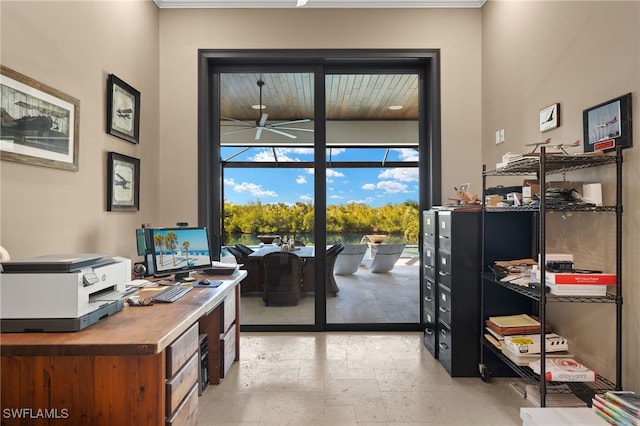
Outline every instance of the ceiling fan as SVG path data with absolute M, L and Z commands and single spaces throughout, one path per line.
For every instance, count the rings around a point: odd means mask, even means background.
M 259 116 L 255 123 L 232 118 L 220 117 L 224 120 L 240 123 L 239 125 L 233 125 L 241 128 L 222 133 L 222 136 L 245 131 L 247 130 L 256 129 L 255 140 L 260 140 L 263 130 L 278 134 L 295 140 L 298 137 L 293 134 L 287 132 L 290 131 L 313 132 L 313 129 L 309 129 L 293 127 L 288 127 L 289 125 L 308 122 L 312 121 L 309 119 L 304 119 L 290 120 L 273 123 L 267 123 L 269 114 L 263 111 Z M 259 100 L 258 109 L 262 110 L 265 108 L 262 102 L 262 89 L 265 83 L 261 78 L 256 83 L 259 88 Z M 283 128 L 286 132 L 278 129 L 283 126 L 287 126 Z

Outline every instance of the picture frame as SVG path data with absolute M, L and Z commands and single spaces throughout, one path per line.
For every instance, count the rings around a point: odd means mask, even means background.
M 539 115 L 539 131 L 544 132 L 560 127 L 560 107 L 559 103 L 555 103 L 540 110 Z
M 628 148 L 632 147 L 632 101 L 631 92 L 621 96 L 583 110 L 583 144 L 584 152 L 592 152 L 597 151 L 606 152 L 614 150 L 618 147 L 624 148 Z
M 135 144 L 139 144 L 140 100 L 140 92 L 113 74 L 109 74 L 107 84 L 107 133 Z
M 138 159 L 114 152 L 108 152 L 107 171 L 107 211 L 139 211 L 140 176 L 140 160 Z
M 78 171 L 80 101 L 76 98 L 0 64 L 0 103 L 1 109 L 0 144 L 0 159 L 14 162 L 73 171 Z

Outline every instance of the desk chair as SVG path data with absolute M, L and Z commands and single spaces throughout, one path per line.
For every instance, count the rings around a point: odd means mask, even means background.
M 376 247 L 376 251 L 373 259 L 369 267 L 371 272 L 376 273 L 382 273 L 391 271 L 400 257 L 406 245 L 401 243 L 399 244 L 381 244 Z
M 300 299 L 302 279 L 303 261 L 299 256 L 289 252 L 274 252 L 263 255 L 262 259 L 262 263 L 264 275 L 264 284 L 263 299 L 266 306 L 294 306 L 298 304 Z

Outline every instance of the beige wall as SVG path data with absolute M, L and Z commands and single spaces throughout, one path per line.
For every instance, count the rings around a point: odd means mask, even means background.
M 526 152 L 524 145 L 551 137 L 553 143 L 569 143 L 582 138 L 582 110 L 632 91 L 635 148 L 624 150 L 623 229 L 623 387 L 640 392 L 640 342 L 637 335 L 640 325 L 640 291 L 636 281 L 637 272 L 635 263 L 640 257 L 640 242 L 637 237 L 640 226 L 640 180 L 638 162 L 640 158 L 640 44 L 640 2 L 496 1 L 491 0 L 483 7 L 482 28 L 482 90 L 482 159 L 492 169 L 505 152 Z M 550 320 L 558 332 L 569 337 L 570 348 L 586 362 L 610 378 L 614 378 L 613 355 L 615 313 L 613 305 L 551 304 L 549 308 Z M 574 253 L 576 266 L 586 268 L 598 268 L 615 272 L 615 218 L 613 214 L 574 214 L 564 218 L 557 213 L 549 216 L 548 252 Z M 604 198 L 610 203 L 615 203 L 614 168 L 566 174 L 567 181 L 603 181 Z M 541 134 L 538 127 L 539 110 L 556 102 L 561 105 L 561 127 Z M 505 128 L 505 144 L 495 145 L 495 131 Z M 488 185 L 521 183 L 522 177 L 508 183 L 503 179 L 489 181 Z M 562 180 L 562 176 L 551 176 L 550 180 Z
M 479 189 L 481 162 L 493 164 L 507 151 L 522 152 L 524 143 L 540 140 L 536 122 L 539 109 L 557 101 L 562 105 L 562 127 L 547 134 L 560 143 L 581 138 L 581 110 L 626 92 L 634 92 L 634 103 L 638 105 L 640 2 L 488 2 L 482 10 L 350 10 L 298 9 L 262 10 L 157 10 L 151 1 L 85 2 L 27 2 L 2 0 L 1 5 L 1 63 L 81 100 L 80 135 L 80 171 L 71 172 L 0 161 L 0 243 L 16 257 L 59 252 L 103 252 L 135 258 L 134 229 L 142 223 L 171 224 L 179 220 L 197 223 L 196 153 L 197 149 L 197 49 L 286 48 L 440 48 L 442 53 L 443 196 L 457 183 L 469 181 Z M 639 242 L 633 238 L 639 228 L 638 199 L 638 148 L 625 151 L 625 314 L 624 387 L 640 391 L 638 348 L 640 293 L 632 280 L 632 262 L 639 258 Z M 610 343 L 613 326 L 609 319 L 613 308 L 581 305 L 554 311 L 560 331 L 570 333 L 580 353 L 598 369 L 612 370 L 610 352 L 602 349 Z M 135 145 L 105 134 L 105 91 L 107 73 L 114 73 L 142 92 L 141 144 Z M 140 213 L 105 212 L 106 151 L 114 151 L 141 159 L 142 181 Z M 582 237 L 576 242 L 587 248 L 576 257 L 586 264 L 605 252 L 605 265 L 611 262 L 608 221 L 597 220 L 580 227 L 571 219 L 551 242 L 560 249 L 573 242 L 572 228 L 586 228 L 597 237 Z M 506 144 L 495 147 L 494 132 L 503 127 L 506 131 Z M 582 179 L 599 179 L 597 174 L 588 174 Z M 640 144 L 637 125 L 633 138 Z M 640 123 L 636 107 L 633 121 Z
M 0 162 L 0 218 L 0 242 L 14 258 L 56 253 L 98 252 L 131 257 L 135 256 L 135 228 L 144 222 L 156 222 L 158 214 L 159 131 L 158 127 L 159 91 L 158 8 L 150 1 L 95 1 L 65 2 L 55 1 L 29 2 L 4 0 L 0 3 L 1 23 L 1 64 L 80 100 L 79 171 L 73 172 L 4 161 Z M 140 144 L 136 145 L 106 134 L 106 82 L 109 72 L 114 74 L 141 92 Z M 106 211 L 106 167 L 108 150 L 141 159 L 141 208 L 139 213 Z
M 480 188 L 480 11 L 476 9 L 459 10 L 357 9 L 268 9 L 259 11 L 240 9 L 236 10 L 162 10 L 160 14 L 160 80 L 163 100 L 160 113 L 161 155 L 162 170 L 182 168 L 184 180 L 177 179 L 170 173 L 161 173 L 161 222 L 172 223 L 180 219 L 196 223 L 197 187 L 183 182 L 196 182 L 197 120 L 197 52 L 200 48 L 225 49 L 294 48 L 298 49 L 383 48 L 441 49 L 442 71 L 442 109 L 443 163 L 447 171 L 443 177 L 443 195 L 452 195 L 454 186 L 466 181 L 475 182 L 474 188 Z

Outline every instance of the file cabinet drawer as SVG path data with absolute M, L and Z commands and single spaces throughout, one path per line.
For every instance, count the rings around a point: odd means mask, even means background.
M 197 353 L 195 353 L 187 362 L 175 375 L 168 380 L 166 386 L 167 406 L 167 410 L 169 417 L 175 411 L 194 385 L 198 383 L 199 365 L 199 357 Z
M 167 426 L 183 426 L 196 425 L 198 421 L 198 399 L 197 384 L 192 387 L 187 396 L 181 403 L 172 416 L 168 417 L 166 423 Z
M 435 316 L 432 312 L 427 309 L 423 309 L 423 316 L 424 327 L 423 344 L 429 351 L 433 356 L 437 358 L 437 346 Z
M 445 369 L 451 374 L 452 364 L 452 339 L 451 330 L 439 321 L 437 328 L 438 346 L 438 358 Z
M 432 247 L 425 245 L 423 248 L 423 260 L 424 276 L 435 280 L 436 266 L 436 253 Z
M 444 251 L 439 251 L 438 254 L 437 271 L 438 269 L 438 283 L 445 286 L 450 289 L 451 285 L 451 253 Z
M 198 351 L 198 342 L 199 336 L 198 325 L 197 323 L 192 326 L 172 343 L 166 350 L 166 364 L 167 372 L 166 377 L 169 378 L 173 377 L 180 368 L 190 359 L 192 355 Z
M 445 237 L 450 238 L 452 234 L 451 233 L 451 225 L 452 221 L 451 219 L 451 215 L 449 211 L 448 211 L 438 213 L 438 228 L 437 232 L 439 237 Z
M 428 309 L 432 312 L 435 312 L 436 302 L 436 294 L 435 289 L 436 285 L 433 281 L 426 279 L 424 281 L 423 297 L 423 301 L 424 307 Z
M 423 232 L 425 235 L 428 234 L 435 235 L 437 229 L 436 218 L 436 213 L 433 211 L 425 211 L 423 214 Z
M 445 287 L 439 285 L 438 292 L 438 311 L 439 319 L 449 326 L 451 325 L 451 311 L 452 307 L 451 300 L 451 292 Z

